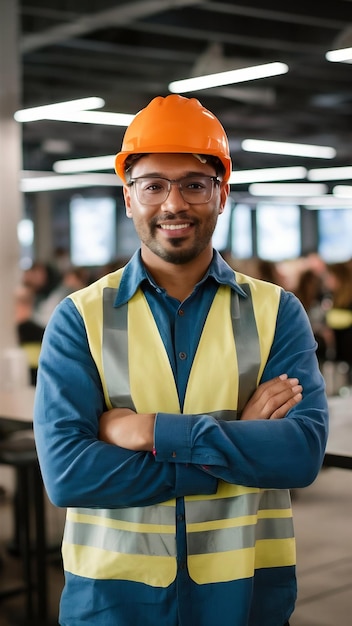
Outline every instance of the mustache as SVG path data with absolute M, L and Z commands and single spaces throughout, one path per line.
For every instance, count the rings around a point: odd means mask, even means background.
M 176 214 L 172 212 L 168 213 L 169 212 L 164 212 L 151 218 L 150 223 L 151 227 L 157 226 L 161 223 L 167 221 L 169 222 L 174 221 L 178 221 L 183 220 L 191 222 L 193 224 L 198 224 L 199 222 L 198 218 L 189 215 L 187 211 L 183 211 Z

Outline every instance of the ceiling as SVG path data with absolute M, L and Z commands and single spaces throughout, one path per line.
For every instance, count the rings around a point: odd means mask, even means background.
M 228 133 L 234 168 L 245 169 L 299 164 L 309 168 L 352 164 L 352 65 L 347 63 L 330 63 L 324 58 L 327 50 L 352 46 L 352 0 L 337 0 L 324 4 L 315 0 L 243 0 L 239 2 L 227 0 L 51 0 L 18 0 L 22 67 L 22 106 L 27 107 L 95 95 L 105 99 L 105 111 L 135 113 L 157 95 L 167 95 L 170 81 L 198 75 L 275 61 L 287 63 L 290 72 L 281 76 L 185 94 L 196 97 L 219 117 Z M 23 124 L 24 168 L 31 170 L 50 170 L 56 159 L 112 154 L 119 150 L 125 128 L 48 121 Z M 309 143 L 336 147 L 337 157 L 331 161 L 248 153 L 240 149 L 243 138 L 254 138 Z

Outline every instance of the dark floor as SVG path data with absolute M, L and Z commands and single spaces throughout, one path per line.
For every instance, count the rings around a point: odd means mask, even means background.
M 331 469 L 324 469 L 311 487 L 293 492 L 293 504 L 297 542 L 299 596 L 295 613 L 290 622 L 292 626 L 352 626 L 352 474 L 349 470 Z M 0 497 L 0 554 L 2 558 L 2 565 L 0 571 L 0 590 L 18 583 L 21 579 L 21 570 L 19 559 L 9 553 L 8 549 L 11 544 L 12 522 L 12 488 L 10 470 L 0 467 L 0 485 L 6 484 L 5 497 Z M 63 578 L 59 551 L 53 551 L 48 556 L 49 611 L 51 615 L 47 626 L 57 626 L 58 604 L 63 582 Z M 30 621 L 26 615 L 24 595 L 17 595 L 5 600 L 0 600 L 0 626 L 40 626 L 34 621 Z M 47 517 L 48 539 L 51 546 L 59 545 L 64 521 L 64 511 L 56 509 L 47 503 Z

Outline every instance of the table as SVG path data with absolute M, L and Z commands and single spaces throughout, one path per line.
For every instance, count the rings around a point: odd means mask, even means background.
M 330 419 L 329 421 L 330 429 L 325 456 L 324 461 L 324 466 L 330 466 L 345 469 L 352 469 L 352 393 L 344 397 L 334 396 L 328 398 L 329 412 Z
M 33 411 L 35 392 L 35 386 L 29 386 L 14 390 L 4 390 L 0 389 L 0 419 L 13 420 L 20 423 L 31 424 L 33 423 Z
M 328 398 L 329 411 L 330 415 L 330 429 L 326 452 L 326 464 L 336 464 L 337 467 L 344 467 L 352 470 L 352 388 L 351 393 L 344 397 L 336 396 L 332 396 Z M 11 420 L 21 423 L 27 424 L 32 424 L 33 418 L 33 409 L 35 392 L 35 388 L 32 386 L 20 389 L 15 392 L 10 390 L 0 390 L 0 419 Z

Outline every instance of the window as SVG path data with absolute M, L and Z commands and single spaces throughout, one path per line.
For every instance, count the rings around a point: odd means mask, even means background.
M 232 213 L 231 228 L 231 252 L 233 257 L 240 259 L 245 259 L 253 256 L 252 233 L 252 228 L 251 215 L 252 211 L 249 205 L 242 204 L 235 205 Z
M 300 209 L 297 205 L 273 205 L 261 203 L 257 205 L 256 217 L 257 233 L 257 254 L 260 258 L 269 260 L 278 261 L 295 258 L 301 255 Z
M 327 262 L 336 262 L 348 260 L 352 257 L 352 209 L 321 209 L 318 213 L 318 224 L 319 242 L 318 251 L 321 257 Z
M 220 251 L 226 250 L 228 246 L 229 233 L 230 227 L 231 214 L 232 206 L 232 201 L 230 197 L 228 197 L 225 206 L 223 213 L 219 215 L 216 227 L 214 232 L 212 241 L 214 248 Z
M 111 261 L 115 257 L 116 241 L 115 200 L 109 197 L 101 198 L 87 198 L 76 196 L 70 201 L 70 238 L 71 260 L 72 264 L 76 266 L 101 266 Z

